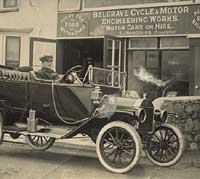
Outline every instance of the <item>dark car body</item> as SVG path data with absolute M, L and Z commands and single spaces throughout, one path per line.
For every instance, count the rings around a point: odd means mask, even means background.
M 8 118 L 5 121 L 5 125 L 12 125 L 17 122 L 23 122 L 25 123 L 28 116 L 28 110 L 33 109 L 37 112 L 37 116 L 41 116 L 47 120 L 54 125 L 65 125 L 65 121 L 70 122 L 76 122 L 88 117 L 91 116 L 94 111 L 94 106 L 91 99 L 92 93 L 94 90 L 94 85 L 90 84 L 73 84 L 55 83 L 50 80 L 34 80 L 29 73 L 21 72 L 9 69 L 1 69 L 0 88 L 0 98 L 2 102 L 2 106 L 1 107 L 6 116 L 8 114 L 16 111 L 15 115 L 17 119 L 13 119 Z M 142 124 L 140 124 L 142 129 L 150 131 L 153 130 L 152 122 L 153 118 L 153 109 L 152 102 L 147 99 L 132 99 L 128 97 L 124 97 L 120 96 L 120 89 L 109 87 L 103 86 L 101 91 L 103 92 L 102 96 L 111 94 L 115 95 L 117 108 L 115 112 L 124 113 L 130 116 L 134 116 L 135 108 L 146 108 L 148 112 L 148 119 Z M 135 101 L 142 101 L 139 106 L 135 106 Z M 9 107 L 9 113 L 8 108 L 4 108 L 5 102 Z M 64 122 L 58 117 L 61 116 L 64 120 Z M 27 76 L 22 79 L 23 75 Z M 21 116 L 16 115 L 18 114 Z
M 141 98 L 136 95 L 129 94 L 123 87 L 125 75 L 119 72 L 111 71 L 90 66 L 83 81 L 78 78 L 73 67 L 69 74 L 68 73 L 63 76 L 61 81 L 56 81 L 40 79 L 36 78 L 31 72 L 22 72 L 7 68 L 0 68 L 0 142 L 2 141 L 4 132 L 10 134 L 12 138 L 17 138 L 21 135 L 25 135 L 30 146 L 35 149 L 40 150 L 45 150 L 52 146 L 56 139 L 64 139 L 71 138 L 78 134 L 88 135 L 97 146 L 97 154 L 102 165 L 110 171 L 118 173 L 124 173 L 129 171 L 137 162 L 141 154 L 142 143 L 146 146 L 148 155 L 152 162 L 162 166 L 168 166 L 173 165 L 179 160 L 183 150 L 182 149 L 183 144 L 181 135 L 178 129 L 173 127 L 164 125 L 167 118 L 166 111 L 155 110 L 151 100 L 145 97 Z M 173 153 L 172 158 L 166 155 L 166 159 L 156 159 L 156 152 L 150 153 L 165 140 L 169 138 L 163 138 L 161 134 L 164 129 L 165 136 L 170 135 L 176 146 L 179 141 L 178 150 Z M 66 83 L 68 75 L 74 75 L 74 83 Z M 160 134 L 160 140 L 155 142 L 153 137 L 158 131 Z M 110 76 L 115 76 L 117 80 L 109 81 Z M 115 162 L 117 156 L 120 158 L 118 163 Z M 107 150 L 112 150 L 108 157 Z M 109 159 L 110 154 L 114 159 Z M 95 70 L 99 72 L 95 76 Z M 169 147 L 163 147 L 164 151 Z M 159 127 L 155 126 L 156 122 Z M 159 139 L 159 134 L 156 135 Z

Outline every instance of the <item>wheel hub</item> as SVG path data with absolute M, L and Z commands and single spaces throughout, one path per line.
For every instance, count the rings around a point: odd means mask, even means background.
M 166 150 L 168 145 L 167 141 L 162 141 L 160 144 L 160 148 Z
M 123 150 L 123 145 L 119 143 L 116 143 L 113 147 L 114 150 Z

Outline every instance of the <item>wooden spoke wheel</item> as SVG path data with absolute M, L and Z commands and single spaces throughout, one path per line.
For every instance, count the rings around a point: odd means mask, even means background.
M 129 124 L 124 122 L 118 121 L 113 122 L 109 123 L 102 128 L 98 135 L 96 143 L 96 149 L 98 157 L 102 165 L 107 169 L 112 172 L 117 173 L 125 173 L 129 171 L 135 166 L 139 159 L 141 154 L 142 146 L 140 137 L 135 129 Z
M 14 133 L 10 133 L 11 138 L 16 139 L 18 139 L 20 136 L 20 134 Z
M 40 150 L 46 150 L 50 148 L 54 143 L 55 142 L 55 138 L 44 136 L 28 135 L 26 137 L 27 142 L 33 149 Z
M 152 163 L 156 165 L 166 167 L 174 165 L 178 162 L 182 155 L 184 148 L 184 140 L 183 136 L 181 132 L 178 128 L 174 126 L 169 124 L 164 124 L 166 125 L 159 126 L 150 137 L 149 141 L 148 141 L 146 150 L 145 151 L 147 156 Z

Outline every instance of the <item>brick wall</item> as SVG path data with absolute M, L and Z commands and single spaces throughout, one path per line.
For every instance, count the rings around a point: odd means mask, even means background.
M 167 111 L 169 113 L 174 113 L 178 114 L 178 118 L 176 118 L 172 115 L 169 115 L 168 120 L 169 123 L 177 125 L 180 128 L 184 135 L 186 140 L 186 145 L 187 149 L 194 150 L 200 148 L 200 96 L 191 96 L 187 97 L 168 97 L 158 98 L 153 102 L 155 107 L 156 108 L 163 109 Z

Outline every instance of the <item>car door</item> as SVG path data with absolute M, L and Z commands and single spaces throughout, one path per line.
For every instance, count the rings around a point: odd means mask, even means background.
M 46 117 L 49 119 L 47 120 L 55 123 L 59 123 L 61 118 L 66 121 L 71 122 L 77 121 L 82 119 L 90 115 L 92 109 L 91 100 L 91 93 L 93 89 L 90 85 L 89 87 L 78 85 L 57 83 L 51 84 L 53 83 L 43 82 L 31 82 L 30 87 L 31 105 L 33 109 L 41 113 L 46 113 Z

